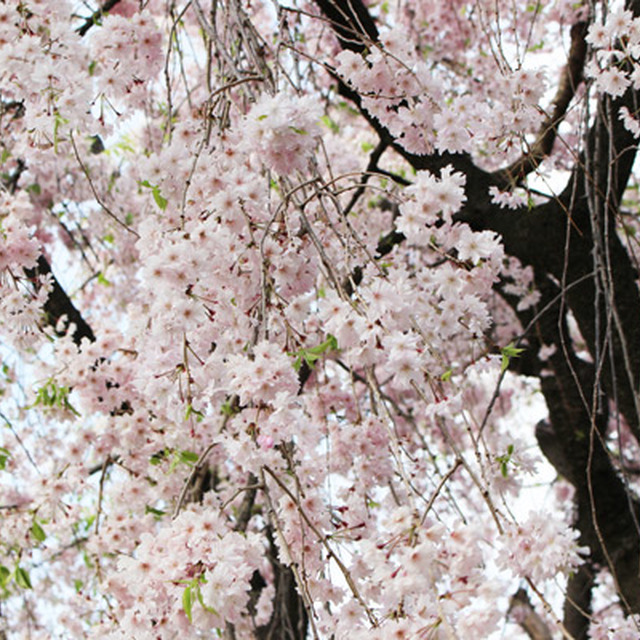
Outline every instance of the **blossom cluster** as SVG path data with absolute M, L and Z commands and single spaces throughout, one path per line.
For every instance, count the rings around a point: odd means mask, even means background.
M 593 79 L 598 90 L 615 98 L 622 96 L 629 87 L 640 89 L 640 18 L 634 17 L 630 10 L 619 9 L 610 13 L 603 22 L 595 22 L 590 26 L 586 39 L 595 52 L 595 58 L 588 63 L 586 74 Z M 637 113 L 631 113 L 627 107 L 621 106 L 618 115 L 628 130 L 636 137 L 640 137 L 640 126 Z
M 187 3 L 179 16 L 163 2 L 121 2 L 109 15 L 77 17 L 78 3 L 30 0 L 0 4 L 0 48 L 2 165 L 12 187 L 0 195 L 0 322 L 6 365 L 0 369 L 0 478 L 5 485 L 0 526 L 0 600 L 11 633 L 33 625 L 44 638 L 63 629 L 76 637 L 150 638 L 203 637 L 224 632 L 248 639 L 283 606 L 282 584 L 289 582 L 317 637 L 485 637 L 504 632 L 508 604 L 495 601 L 522 576 L 553 592 L 555 575 L 577 567 L 580 552 L 571 528 L 551 515 L 510 516 L 511 499 L 521 499 L 537 461 L 518 405 L 534 394 L 527 383 L 505 374 L 500 352 L 521 329 L 511 317 L 501 325 L 494 287 L 500 280 L 525 310 L 538 302 L 532 270 L 505 256 L 500 237 L 455 220 L 469 200 L 466 177 L 451 166 L 412 173 L 391 149 L 371 172 L 371 130 L 341 104 L 329 106 L 335 89 L 314 64 L 328 36 L 315 20 L 304 37 L 295 30 L 309 20 L 306 9 L 274 26 L 271 6 L 261 3 Z M 511 158 L 515 141 L 539 125 L 543 75 L 503 67 L 493 88 L 481 80 L 495 71 L 490 56 L 469 57 L 460 43 L 481 37 L 461 2 L 395 3 L 380 42 L 362 55 L 344 50 L 327 65 L 362 96 L 362 108 L 411 152 L 466 152 Z M 428 9 L 435 20 L 424 27 L 435 39 L 430 59 L 419 33 L 407 39 L 400 25 Z M 81 312 L 93 333 L 71 326 L 46 301 L 55 284 L 59 301 Z M 41 254 L 49 258 L 56 278 L 29 278 Z M 516 206 L 518 196 L 492 193 L 499 205 Z M 381 248 L 390 235 L 405 239 Z
M 267 95 L 262 95 L 246 116 L 246 127 L 245 148 L 248 153 L 254 152 L 259 154 L 262 160 L 272 167 L 277 172 L 284 175 L 296 170 L 304 170 L 315 146 L 319 130 L 318 122 L 321 115 L 318 103 L 310 97 L 288 97 L 285 92 L 281 92 L 272 97 Z
M 552 520 L 543 512 L 532 512 L 526 521 L 509 526 L 506 536 L 508 552 L 500 559 L 503 564 L 510 567 L 518 576 L 532 579 L 534 582 L 555 577 L 562 572 L 568 573 L 581 564 L 580 553 L 588 552 L 588 549 L 577 547 L 577 532 L 568 530 Z

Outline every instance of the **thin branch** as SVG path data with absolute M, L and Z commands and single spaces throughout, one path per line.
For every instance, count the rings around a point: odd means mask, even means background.
M 104 488 L 104 483 L 106 478 L 107 472 L 111 464 L 111 459 L 109 455 L 105 460 L 102 466 L 102 470 L 100 479 L 99 484 L 98 503 L 96 516 L 95 521 L 95 533 L 98 534 L 99 532 L 100 518 L 102 511 L 102 507 Z
M 344 216 L 348 215 L 358 200 L 365 191 L 366 185 L 370 177 L 371 173 L 377 171 L 377 165 L 380 158 L 384 152 L 388 147 L 388 143 L 386 141 L 380 140 L 377 146 L 371 153 L 368 165 L 363 175 L 362 181 L 352 196 L 349 202 L 342 212 Z
M 191 486 L 194 478 L 203 466 L 206 459 L 213 449 L 218 443 L 214 442 L 210 444 L 200 456 L 198 460 L 191 470 L 189 475 L 183 486 L 172 517 L 173 519 L 177 518 L 186 500 L 187 493 Z M 230 417 L 228 414 L 223 421 L 223 429 Z
M 363 52 L 379 39 L 378 30 L 366 6 L 359 0 L 316 0 L 316 4 L 330 21 L 333 29 L 341 45 L 345 49 L 359 53 Z
M 75 157 L 88 181 L 91 190 L 97 203 L 105 212 L 110 217 L 127 231 L 138 238 L 140 237 L 138 233 L 124 222 L 119 219 L 103 201 L 97 191 L 94 184 L 88 169 L 79 154 L 72 132 L 70 132 L 70 138 Z

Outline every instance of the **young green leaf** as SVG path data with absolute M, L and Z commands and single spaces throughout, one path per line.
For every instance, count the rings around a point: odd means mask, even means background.
M 11 572 L 8 568 L 4 566 L 0 566 L 0 588 L 4 589 L 9 582 L 11 578 Z
M 46 534 L 40 524 L 34 519 L 30 532 L 34 539 L 39 542 L 43 542 L 46 538 Z
M 306 362 L 309 367 L 313 368 L 315 362 L 328 352 L 338 350 L 338 345 L 337 340 L 333 335 L 329 334 L 326 340 L 320 344 L 313 347 L 300 349 L 299 351 L 292 354 L 297 357 L 294 363 L 294 369 L 299 372 L 303 362 Z
M 526 349 L 515 347 L 513 343 L 509 344 L 501 349 L 501 372 L 505 372 L 510 363 L 511 358 L 517 358 Z
M 11 457 L 11 453 L 8 449 L 4 447 L 0 447 L 0 470 L 5 470 L 7 461 Z
M 24 589 L 32 589 L 32 586 L 28 572 L 18 565 L 15 570 L 15 576 L 16 584 L 20 587 Z
M 193 599 L 192 586 L 187 584 L 183 593 L 182 599 L 182 603 L 183 609 L 186 615 L 190 622 L 192 622 L 192 613 Z

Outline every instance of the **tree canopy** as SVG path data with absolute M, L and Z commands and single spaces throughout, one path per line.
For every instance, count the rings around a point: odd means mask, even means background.
M 448 0 L 108 0 L 102 4 L 64 0 L 10 0 L 0 3 L 0 523 L 0 638 L 329 638 L 639 638 L 640 629 L 640 301 L 637 253 L 640 207 L 634 166 L 640 129 L 640 0 Z

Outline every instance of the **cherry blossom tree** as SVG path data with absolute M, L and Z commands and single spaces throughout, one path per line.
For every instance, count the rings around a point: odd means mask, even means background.
M 6 0 L 0 4 L 0 351 L 2 358 L 0 397 L 0 635 L 4 638 L 534 638 L 638 638 L 640 633 L 640 505 L 638 498 L 640 419 L 640 295 L 637 281 L 638 185 L 633 170 L 640 129 L 640 1 L 384 0 L 108 0 L 100 4 L 62 0 Z

